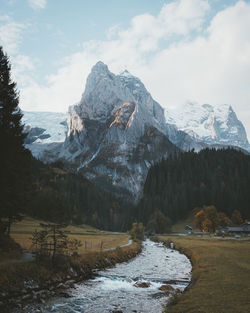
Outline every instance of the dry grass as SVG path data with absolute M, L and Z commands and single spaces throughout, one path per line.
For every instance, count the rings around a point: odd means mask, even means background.
M 15 233 L 25 233 L 25 234 L 34 232 L 37 228 L 37 230 L 41 229 L 40 224 L 41 222 L 46 223 L 46 221 L 39 220 L 29 217 L 24 217 L 22 221 L 18 222 L 17 222 L 12 225 L 11 232 L 14 236 Z M 73 233 L 88 234 L 93 234 L 100 233 L 100 230 L 96 229 L 96 228 L 86 225 L 82 225 L 78 226 L 68 226 L 67 229 L 68 230 Z
M 88 252 L 89 250 L 94 251 L 99 251 L 102 244 L 102 249 L 107 249 L 115 247 L 126 244 L 129 239 L 129 234 L 114 234 L 110 232 L 105 232 L 89 226 L 85 225 L 79 226 L 67 226 L 66 230 L 70 231 L 69 238 L 75 238 L 81 241 L 82 246 L 79 250 L 80 254 Z M 20 244 L 23 249 L 31 250 L 32 243 L 31 240 L 32 234 L 36 229 L 39 230 L 41 229 L 40 224 L 41 221 L 28 217 L 25 217 L 22 221 L 14 224 L 11 231 L 11 236 L 16 242 Z
M 187 237 L 183 238 L 170 236 L 175 243 L 176 247 L 182 251 L 191 258 L 193 265 L 192 284 L 188 289 L 180 298 L 175 305 L 169 306 L 165 312 L 174 313 L 230 313 L 245 313 L 250 312 L 250 239 L 227 239 L 207 238 Z M 167 240 L 168 236 L 161 236 L 160 240 Z

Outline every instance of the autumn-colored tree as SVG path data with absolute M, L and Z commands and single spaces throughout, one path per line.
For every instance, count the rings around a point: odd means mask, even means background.
M 209 206 L 205 206 L 195 214 L 194 221 L 195 224 L 200 230 L 208 232 L 215 232 L 216 229 L 219 225 L 219 219 L 217 210 L 215 206 L 211 205 Z
M 204 209 L 206 217 L 211 223 L 211 228 L 212 232 L 215 232 L 216 228 L 216 226 L 217 228 L 219 224 L 218 221 L 218 213 L 216 207 L 212 205 L 208 206 L 204 206 Z
M 202 225 L 206 218 L 206 217 L 205 213 L 203 209 L 202 209 L 196 213 L 194 217 L 194 220 L 195 226 L 201 230 L 203 230 L 203 226 Z
M 239 210 L 234 210 L 232 214 L 231 221 L 232 219 L 233 224 L 238 225 L 242 224 L 243 222 L 243 220 L 241 214 Z
M 205 232 L 210 232 L 214 231 L 213 229 L 213 225 L 211 221 L 211 220 L 206 217 L 204 221 L 202 223 L 202 230 Z

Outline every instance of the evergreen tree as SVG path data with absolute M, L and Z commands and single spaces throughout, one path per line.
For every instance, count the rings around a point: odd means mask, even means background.
M 23 126 L 21 122 L 22 116 L 21 112 L 18 106 L 19 102 L 19 98 L 15 83 L 11 80 L 11 67 L 8 58 L 4 53 L 2 47 L 0 47 L 0 143 L 1 147 L 0 160 L 0 226 L 1 232 L 9 235 L 12 222 L 20 218 L 20 214 L 24 208 L 27 183 L 28 168 L 30 160 L 30 152 L 24 148 L 24 143 L 25 135 L 23 131 Z
M 67 224 L 60 224 L 46 223 L 48 224 L 41 223 L 42 230 L 38 231 L 36 229 L 31 238 L 34 249 L 35 247 L 36 255 L 37 259 L 47 258 L 51 258 L 53 265 L 55 265 L 56 261 L 56 257 L 59 255 L 65 255 L 70 254 L 77 253 L 78 248 L 82 245 L 80 241 L 76 239 L 71 239 L 67 236 L 70 232 L 66 230 Z

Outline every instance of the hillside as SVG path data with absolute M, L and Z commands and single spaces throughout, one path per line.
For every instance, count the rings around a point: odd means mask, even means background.
M 250 207 L 249 209 L 250 197 L 249 191 L 250 183 L 250 156 L 233 149 L 216 150 L 207 149 L 196 153 L 192 151 L 179 154 L 174 157 L 163 160 L 151 167 L 147 176 L 143 192 L 143 197 L 139 203 L 134 213 L 134 217 L 147 224 L 150 215 L 157 209 L 161 211 L 174 222 L 186 218 L 193 209 L 205 205 L 215 205 L 218 211 L 225 212 L 230 218 L 234 210 L 239 210 L 245 220 L 250 217 Z
M 26 213 L 34 217 L 52 221 L 79 224 L 87 224 L 101 229 L 118 230 L 126 228 L 125 224 L 127 212 L 127 203 L 123 201 L 122 203 L 113 196 L 101 190 L 87 179 L 76 173 L 71 172 L 67 169 L 59 162 L 47 165 L 33 158 L 32 163 L 31 177 L 32 181 L 30 194 L 31 194 L 27 207 Z

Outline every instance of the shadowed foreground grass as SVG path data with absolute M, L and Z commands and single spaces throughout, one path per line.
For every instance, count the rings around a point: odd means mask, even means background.
M 183 252 L 191 259 L 193 264 L 192 283 L 185 293 L 181 295 L 178 299 L 174 299 L 173 304 L 166 308 L 166 312 L 171 313 L 250 313 L 250 239 L 226 239 L 191 237 L 174 237 L 160 236 L 159 239 L 164 241 L 169 239 L 175 243 L 176 248 Z

